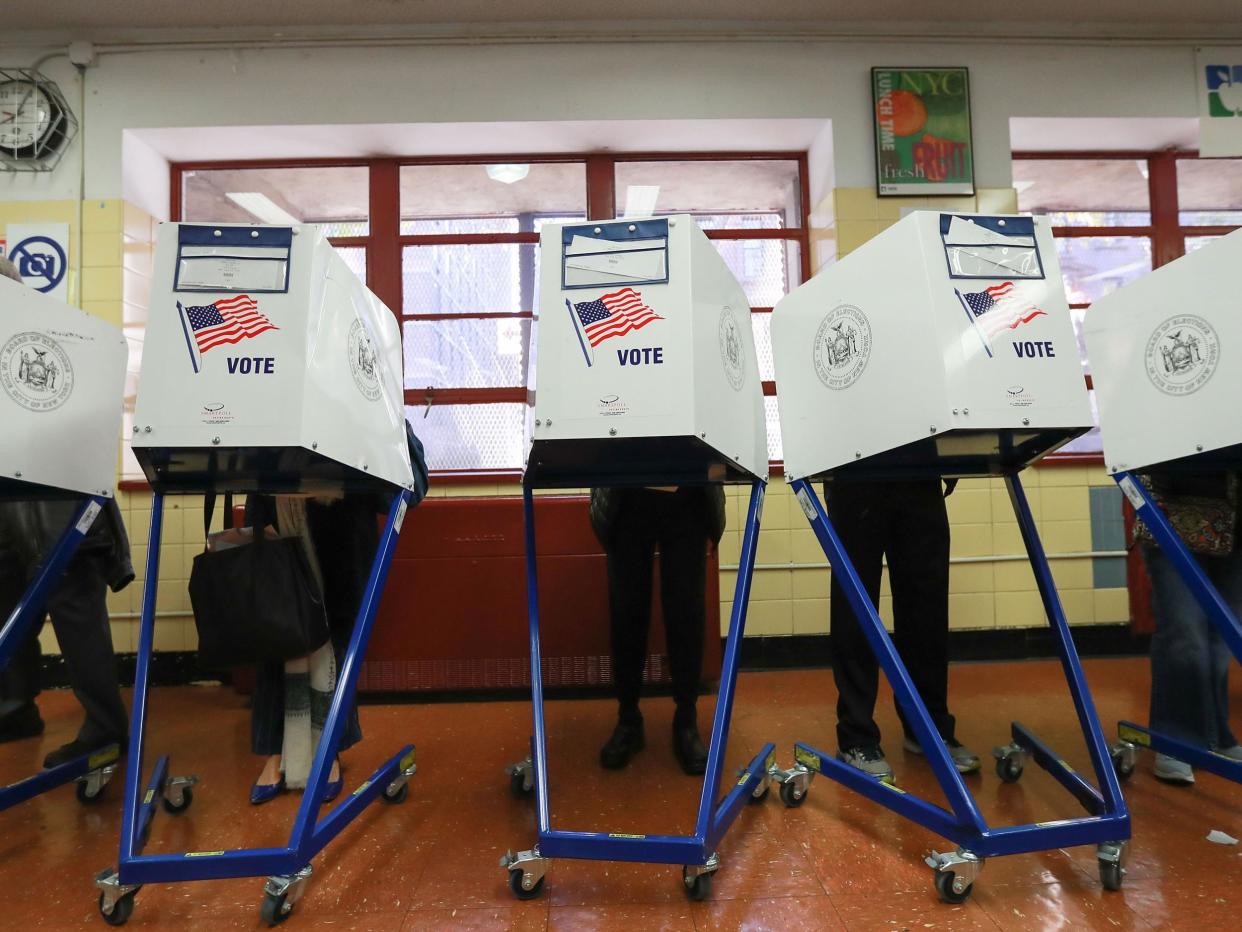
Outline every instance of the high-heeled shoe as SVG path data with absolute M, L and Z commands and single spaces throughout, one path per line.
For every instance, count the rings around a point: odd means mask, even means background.
M 264 784 L 256 783 L 252 785 L 249 802 L 253 805 L 260 805 L 269 802 L 286 791 L 286 785 L 283 773 L 276 784 Z
M 338 759 L 336 763 L 338 774 L 338 779 L 334 780 L 330 780 L 326 783 L 324 795 L 321 804 L 326 804 L 332 802 L 339 796 L 343 789 L 343 770 Z

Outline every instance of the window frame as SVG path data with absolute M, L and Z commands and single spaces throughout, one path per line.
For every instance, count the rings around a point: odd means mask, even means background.
M 366 248 L 367 286 L 389 308 L 402 328 L 405 320 L 468 319 L 532 319 L 534 308 L 463 315 L 405 314 L 402 274 L 403 250 L 410 246 L 449 245 L 539 244 L 539 232 L 451 234 L 401 234 L 400 173 L 403 166 L 521 163 L 528 164 L 585 163 L 586 221 L 610 219 L 615 215 L 616 169 L 618 163 L 672 161 L 794 161 L 798 167 L 799 225 L 774 229 L 729 229 L 704 231 L 711 240 L 778 240 L 797 243 L 800 284 L 811 278 L 810 198 L 807 153 L 786 151 L 736 152 L 737 151 L 502 154 L 413 157 L 231 160 L 227 161 L 176 162 L 170 165 L 170 216 L 175 222 L 183 219 L 182 193 L 185 173 L 196 171 L 317 167 L 368 167 L 368 235 L 328 238 L 333 246 Z M 529 391 L 523 386 L 481 388 L 439 387 L 404 389 L 404 404 L 413 407 L 440 404 L 532 403 Z M 491 482 L 520 478 L 521 468 L 494 467 L 462 470 L 434 470 L 436 477 L 457 482 Z M 774 380 L 764 380 L 762 386 L 765 397 L 777 394 Z M 770 461 L 770 475 L 783 471 L 782 461 Z M 773 307 L 753 307 L 752 314 L 771 313 Z

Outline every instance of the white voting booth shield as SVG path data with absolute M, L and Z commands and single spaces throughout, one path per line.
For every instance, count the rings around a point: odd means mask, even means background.
M 134 452 L 152 484 L 168 490 L 209 487 L 213 477 L 228 473 L 232 489 L 309 489 L 317 485 L 367 484 L 379 479 L 408 489 L 413 481 L 405 440 L 399 328 L 393 315 L 357 278 L 315 226 L 271 227 L 166 223 L 159 230 L 142 369 L 135 412 Z
M 0 457 L 0 495 L 37 498 L 66 493 L 110 497 L 116 482 L 127 358 L 127 344 L 119 329 L 93 316 L 5 278 L 0 278 Z
M 1091 413 L 1050 229 L 1043 218 L 974 215 L 920 211 L 907 216 L 785 297 L 773 310 L 772 337 L 786 473 L 795 479 L 831 472 L 898 475 L 933 464 L 942 475 L 991 474 L 1032 461 L 1091 428 Z
M 711 243 L 689 216 L 546 225 L 541 234 L 542 268 L 534 342 L 537 379 L 527 474 L 543 485 L 572 474 L 623 477 L 659 473 L 665 481 L 703 481 L 709 477 L 734 481 L 766 476 L 767 454 L 763 398 L 746 296 Z
M 1231 361 L 1231 352 L 1242 343 L 1242 325 L 1236 280 L 1242 257 L 1242 231 L 1234 231 L 1094 302 L 1085 319 L 1085 334 L 1098 405 L 1106 465 L 1114 473 L 1195 457 L 1201 468 L 1228 457 L 1236 462 L 1242 451 L 1242 420 L 1235 412 L 1242 393 L 1242 367 Z

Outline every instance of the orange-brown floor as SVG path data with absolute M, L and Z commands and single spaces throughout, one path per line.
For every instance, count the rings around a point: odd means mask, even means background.
M 316 860 L 308 892 L 284 927 L 383 930 L 448 929 L 869 929 L 1238 928 L 1242 913 L 1242 848 L 1205 841 L 1212 828 L 1242 837 L 1242 788 L 1203 774 L 1191 790 L 1163 786 L 1152 778 L 1147 754 L 1126 789 L 1134 820 L 1134 841 L 1124 891 L 1107 893 L 1098 884 L 1094 849 L 1059 850 L 990 860 L 965 906 L 940 904 L 921 856 L 948 843 L 819 777 L 803 807 L 786 810 L 773 793 L 764 804 L 746 807 L 720 847 L 722 866 L 708 902 L 688 902 L 676 867 L 561 860 L 551 863 L 542 899 L 517 903 L 497 862 L 504 850 L 530 847 L 535 841 L 533 804 L 510 797 L 502 767 L 524 754 L 530 724 L 528 702 L 364 706 L 365 742 L 346 755 L 347 788 L 408 739 L 419 746 L 419 769 L 406 804 L 371 808 Z M 248 753 L 248 720 L 242 699 L 217 686 L 155 690 L 149 748 L 172 754 L 174 771 L 201 775 L 192 808 L 180 818 L 159 814 L 148 851 L 183 851 L 281 844 L 297 803 L 293 795 L 256 810 L 245 799 L 258 765 Z M 646 701 L 647 746 L 627 772 L 603 773 L 594 760 L 611 723 L 612 705 L 604 700 L 548 703 L 553 817 L 556 828 L 628 832 L 688 832 L 700 787 L 675 769 L 668 743 L 670 700 Z M 93 874 L 115 864 L 121 793 L 120 774 L 98 804 L 85 808 L 66 787 L 0 815 L 0 928 L 106 928 L 96 913 Z M 960 738 L 982 753 L 1007 740 L 1010 719 L 1026 722 L 1078 767 L 1088 767 L 1056 663 L 957 664 L 951 675 Z M 831 674 L 817 671 L 747 673 L 741 677 L 728 764 L 738 765 L 771 739 L 786 766 L 794 738 L 834 750 Z M 259 929 L 260 879 L 148 886 L 139 893 L 130 929 Z M 970 778 L 985 816 L 992 822 L 1039 821 L 1078 814 L 1073 801 L 1033 765 L 1018 784 L 1002 785 L 988 762 L 983 775 Z M 1131 659 L 1088 661 L 1088 673 L 1107 731 L 1119 716 L 1146 720 L 1147 662 Z M 0 779 L 16 779 L 35 767 L 44 749 L 67 739 L 76 725 L 77 707 L 68 692 L 51 692 L 40 700 L 49 725 L 46 737 L 0 748 Z M 884 694 L 879 719 L 902 787 L 936 798 L 927 763 L 902 751 L 889 695 Z M 710 720 L 710 699 L 700 711 L 705 730 Z

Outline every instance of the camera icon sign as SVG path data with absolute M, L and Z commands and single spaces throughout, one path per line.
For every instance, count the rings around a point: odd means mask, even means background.
M 67 259 L 64 249 L 53 239 L 43 236 L 31 236 L 20 242 L 12 248 L 9 256 L 26 282 L 40 292 L 47 293 L 56 288 L 64 278 L 67 268 Z

